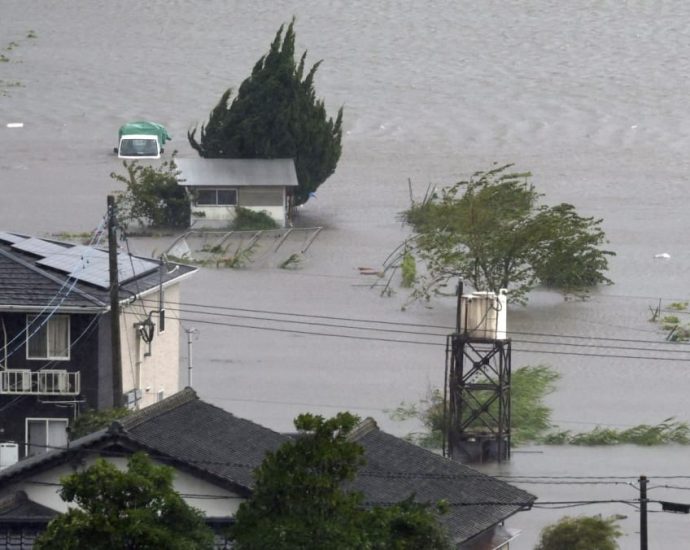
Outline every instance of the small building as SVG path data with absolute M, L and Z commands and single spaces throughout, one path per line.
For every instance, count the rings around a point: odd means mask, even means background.
M 281 228 L 287 224 L 292 191 L 299 185 L 293 159 L 236 159 L 178 158 L 175 161 L 181 173 L 182 182 L 192 198 L 190 225 L 196 228 L 205 227 L 226 227 L 234 220 L 237 206 L 257 212 L 264 212 L 271 216 Z
M 25 457 L 65 445 L 70 422 L 84 410 L 103 410 L 114 406 L 111 324 L 109 261 L 108 252 L 100 248 L 0 231 L 0 412 L 0 468 Z M 165 307 L 178 307 L 180 282 L 198 270 L 194 267 L 134 256 L 121 252 L 117 255 L 120 311 L 119 317 L 122 391 L 117 400 L 134 409 L 154 403 L 179 390 L 180 321 L 170 316 L 165 320 Z
M 3 537 L 20 536 L 29 544 L 54 515 L 67 511 L 67 505 L 58 495 L 60 478 L 66 474 L 89 467 L 99 456 L 123 468 L 129 455 L 137 451 L 147 452 L 154 462 L 174 467 L 174 487 L 190 505 L 202 511 L 208 525 L 217 532 L 217 548 L 228 548 L 221 534 L 233 521 L 239 506 L 254 490 L 253 472 L 263 461 L 267 452 L 273 452 L 294 436 L 279 433 L 239 417 L 201 400 L 190 387 L 185 390 L 115 422 L 109 427 L 75 440 L 68 446 L 33 457 L 0 471 L 0 550 Z M 531 507 L 535 497 L 523 490 L 381 431 L 373 420 L 367 418 L 348 437 L 363 446 L 365 463 L 359 470 L 350 488 L 363 493 L 365 505 L 393 505 L 408 498 L 424 503 L 448 502 L 448 512 L 440 518 L 456 548 L 460 550 L 507 550 L 509 537 L 502 525 L 507 518 Z

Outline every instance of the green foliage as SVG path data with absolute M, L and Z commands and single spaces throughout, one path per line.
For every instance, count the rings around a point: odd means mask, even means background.
M 189 144 L 204 158 L 294 158 L 299 185 L 294 194 L 294 205 L 304 204 L 312 193 L 334 172 L 341 153 L 342 123 L 342 107 L 338 112 L 336 119 L 328 118 L 323 101 L 315 99 L 314 78 L 320 63 L 319 61 L 305 74 L 306 51 L 297 64 L 295 60 L 294 18 L 283 34 L 284 26 L 280 27 L 267 54 L 256 63 L 250 76 L 241 85 L 236 96 L 230 101 L 232 89 L 226 90 L 210 114 L 208 122 L 201 126 L 199 141 L 196 140 L 196 128 L 188 133 Z
M 397 421 L 404 421 L 410 419 L 416 419 L 422 423 L 425 431 L 412 433 L 406 436 L 407 440 L 426 448 L 435 449 L 441 449 L 444 436 L 446 421 L 444 406 L 443 393 L 437 388 L 428 390 L 426 397 L 420 399 L 418 403 L 403 403 L 392 411 L 388 411 L 390 418 Z
M 92 550 L 109 550 L 115 548 L 163 548 L 173 550 L 211 549 L 213 545 L 213 533 L 206 526 L 201 512 L 188 506 L 172 487 L 173 477 L 173 468 L 155 465 L 144 453 L 138 453 L 129 458 L 127 472 L 120 471 L 117 467 L 103 459 L 99 459 L 86 470 L 66 476 L 62 480 L 61 497 L 67 502 L 76 505 L 50 522 L 46 530 L 37 540 L 34 547 L 38 550 L 58 549 L 67 550 L 88 548 Z
M 673 315 L 668 315 L 670 316 L 665 316 L 661 319 L 662 327 L 667 330 L 671 329 L 680 324 L 680 320 L 678 317 Z
M 414 256 L 407 250 L 403 254 L 401 262 L 402 284 L 403 288 L 410 288 L 414 285 L 417 276 L 416 269 L 416 264 Z
M 598 426 L 589 432 L 573 434 L 569 431 L 553 432 L 540 440 L 546 444 L 566 444 L 591 446 L 604 445 L 632 444 L 644 446 L 650 446 L 674 443 L 686 445 L 690 443 L 690 428 L 686 422 L 675 421 L 672 417 L 656 425 L 641 424 L 628 429 L 620 430 Z
M 131 221 L 135 221 L 140 225 L 145 227 L 186 228 L 189 224 L 191 206 L 190 199 L 183 186 L 178 184 L 183 181 L 173 159 L 169 161 L 165 161 L 158 167 L 141 165 L 136 160 L 129 162 L 123 160 L 123 165 L 127 171 L 126 175 L 111 173 L 111 178 L 126 185 L 126 192 L 117 198 L 117 205 L 120 221 L 125 224 Z
M 577 518 L 569 517 L 564 517 L 556 523 L 547 527 L 542 531 L 540 541 L 534 550 L 615 550 L 619 548 L 616 540 L 623 534 L 616 522 L 623 516 L 612 516 L 606 519 L 599 516 L 582 516 Z
M 686 301 L 684 302 L 676 302 L 670 303 L 668 307 L 671 309 L 678 311 L 686 311 L 688 308 L 688 302 Z
M 79 415 L 75 421 L 70 425 L 70 439 L 73 440 L 106 427 L 116 420 L 129 415 L 132 411 L 126 408 L 115 408 L 101 411 L 91 410 L 87 411 Z
M 414 502 L 414 498 L 410 497 L 402 502 L 390 507 L 375 507 L 365 514 L 365 528 L 369 535 L 370 544 L 369 548 L 380 550 L 440 550 L 452 548 L 447 535 L 438 523 L 437 516 L 447 512 L 447 505 L 443 502 L 439 503 L 434 510 L 427 505 Z
M 512 435 L 511 439 L 513 446 L 536 440 L 544 433 L 552 427 L 551 420 L 552 409 L 544 404 L 544 398 L 555 390 L 555 384 L 561 375 L 544 365 L 522 367 L 513 373 L 511 380 L 511 421 Z
M 232 223 L 232 230 L 266 230 L 278 228 L 278 225 L 274 219 L 265 211 L 258 212 L 238 206 L 235 209 L 235 217 Z
M 279 268 L 284 269 L 295 269 L 299 266 L 303 259 L 303 255 L 299 253 L 293 253 L 286 259 L 279 264 Z
M 331 419 L 325 420 L 321 417 L 307 414 L 299 416 L 294 423 L 301 435 L 267 455 L 261 466 L 255 472 L 255 489 L 250 499 L 240 505 L 233 530 L 233 536 L 237 548 L 303 548 L 311 545 L 316 548 L 335 548 L 342 542 L 355 539 L 352 548 L 360 548 L 362 539 L 358 537 L 357 512 L 361 502 L 360 494 L 345 492 L 341 487 L 342 483 L 353 480 L 357 469 L 363 462 L 361 445 L 347 440 L 347 434 L 357 425 L 357 418 L 347 413 L 340 413 Z
M 438 192 L 427 193 L 422 202 L 415 202 L 401 216 L 413 229 L 414 252 L 427 266 L 427 273 L 413 293 L 414 297 L 428 299 L 435 290 L 453 277 L 460 277 L 476 289 L 498 292 L 502 288 L 510 289 L 510 301 L 525 302 L 527 293 L 538 283 L 565 291 L 579 290 L 610 281 L 603 274 L 608 267 L 607 258 L 614 253 L 598 248 L 606 239 L 600 227 L 602 220 L 577 216 L 573 206 L 566 204 L 549 207 L 538 204 L 541 196 L 530 182 L 531 174 L 509 172 L 510 164 L 484 172 L 477 172 L 468 180 L 459 182 Z
M 310 414 L 300 415 L 294 423 L 300 435 L 273 452 L 268 452 L 261 466 L 255 471 L 255 488 L 251 497 L 240 505 L 232 532 L 236 549 L 277 548 L 284 550 L 311 548 L 336 548 L 343 550 L 367 548 L 384 550 L 403 549 L 439 549 L 448 548 L 443 530 L 439 525 L 434 511 L 410 499 L 388 508 L 364 508 L 361 493 L 344 490 L 344 485 L 353 480 L 359 467 L 363 464 L 363 450 L 361 445 L 347 438 L 359 420 L 349 413 L 341 413 L 328 420 Z
M 512 444 L 517 445 L 538 439 L 550 428 L 551 409 L 542 403 L 545 396 L 554 390 L 554 383 L 560 375 L 548 367 L 539 365 L 522 367 L 513 373 L 511 379 L 511 418 Z M 392 419 L 401 421 L 413 418 L 419 419 L 425 428 L 423 432 L 410 434 L 406 437 L 411 441 L 427 448 L 441 448 L 444 430 L 444 411 L 443 394 L 439 389 L 433 389 L 417 404 L 404 403 L 389 414 Z M 479 403 L 488 401 L 492 392 L 475 392 L 475 396 Z M 489 411 L 496 415 L 497 402 L 489 405 Z

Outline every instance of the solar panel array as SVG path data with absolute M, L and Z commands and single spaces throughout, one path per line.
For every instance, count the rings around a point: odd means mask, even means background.
M 12 248 L 40 256 L 35 265 L 54 269 L 66 274 L 80 281 L 106 289 L 110 287 L 109 264 L 109 257 L 106 251 L 83 245 L 63 245 L 35 238 L 23 238 L 12 244 Z M 159 267 L 159 262 L 139 258 L 125 254 L 118 254 L 117 258 L 118 270 L 118 279 L 120 283 L 125 283 L 137 277 L 157 271 Z
M 2 241 L 10 244 L 19 242 L 24 240 L 27 238 L 22 236 L 11 233 L 0 231 L 0 241 Z

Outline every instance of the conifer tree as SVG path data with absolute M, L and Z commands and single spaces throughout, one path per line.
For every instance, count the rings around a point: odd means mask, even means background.
M 257 62 L 250 76 L 240 86 L 236 96 L 231 101 L 232 89 L 226 90 L 210 114 L 208 122 L 201 126 L 198 142 L 195 128 L 188 133 L 189 144 L 204 158 L 294 158 L 299 185 L 293 197 L 295 205 L 303 204 L 316 189 L 334 172 L 341 153 L 342 121 L 342 107 L 334 120 L 328 117 L 323 100 L 317 99 L 314 89 L 314 76 L 321 62 L 317 62 L 305 73 L 306 51 L 297 64 L 295 60 L 294 18 L 285 30 L 282 25 L 277 33 L 268 53 Z

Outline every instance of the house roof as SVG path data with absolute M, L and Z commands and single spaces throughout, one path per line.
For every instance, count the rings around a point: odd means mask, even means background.
M 100 312 L 108 310 L 110 306 L 108 260 L 108 251 L 100 248 L 0 231 L 0 311 L 43 311 L 47 305 L 56 306 L 60 312 Z M 118 269 L 120 281 L 120 300 L 126 301 L 158 288 L 162 282 L 165 287 L 197 271 L 195 267 L 136 256 L 118 252 Z
M 448 512 L 441 517 L 453 539 L 458 542 L 467 540 L 518 512 L 529 508 L 536 497 L 527 492 L 438 454 L 381 431 L 372 419 L 366 419 L 349 437 L 364 447 L 365 464 L 358 473 L 353 486 L 365 495 L 365 501 L 371 505 L 386 505 L 399 502 L 413 495 L 415 501 L 434 504 L 444 500 L 448 505 Z
M 0 523 L 29 522 L 47 522 L 57 515 L 57 511 L 30 500 L 24 491 L 17 491 L 7 496 L 0 499 Z
M 250 494 L 253 483 L 252 472 L 263 460 L 266 452 L 276 449 L 290 438 L 262 426 L 241 418 L 201 400 L 191 388 L 186 388 L 172 396 L 113 423 L 107 428 L 97 431 L 71 442 L 69 448 L 54 450 L 27 458 L 7 468 L 0 471 L 0 487 L 11 481 L 51 467 L 68 459 L 73 455 L 93 451 L 108 455 L 108 449 L 124 448 L 146 451 L 155 459 L 194 471 L 205 477 L 209 477 L 244 495 Z
M 73 455 L 91 451 L 107 454 L 108 449 L 145 449 L 154 458 L 197 473 L 210 481 L 228 487 L 244 497 L 250 495 L 254 483 L 252 473 L 264 459 L 266 452 L 273 451 L 291 438 L 234 415 L 200 399 L 190 387 L 176 394 L 114 423 L 109 427 L 71 442 L 68 449 L 55 450 L 28 458 L 0 472 L 0 487 L 69 460 Z M 367 419 L 351 434 L 351 438 L 363 446 L 366 463 L 353 483 L 353 488 L 362 492 L 368 505 L 386 505 L 396 503 L 413 495 L 416 501 L 434 503 L 444 500 L 449 504 L 449 512 L 441 517 L 454 540 L 461 542 L 471 538 L 531 505 L 535 497 L 529 493 L 381 431 L 372 419 Z
M 298 187 L 298 182 L 293 159 L 217 159 L 195 158 L 176 158 L 175 162 L 184 181 L 182 185 L 189 187 L 251 187 L 256 186 L 267 187 L 271 186 L 290 187 Z

